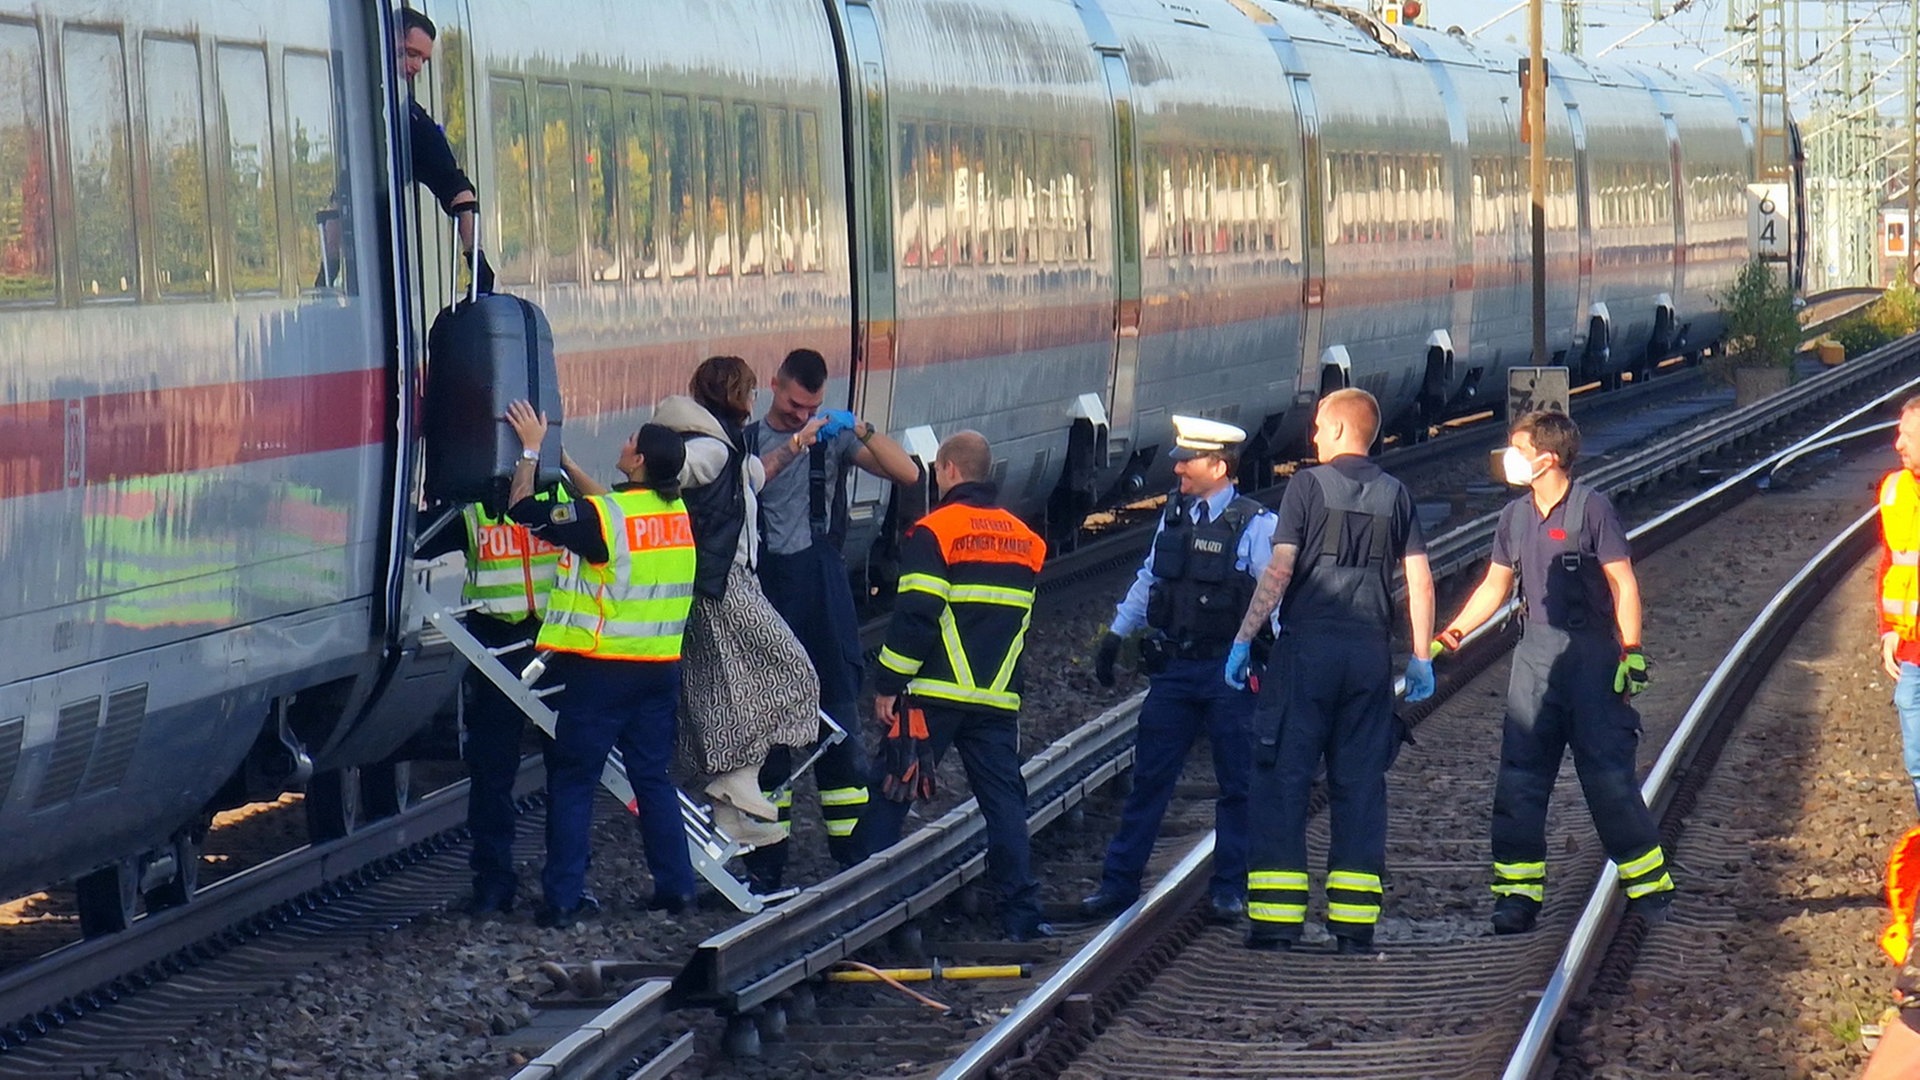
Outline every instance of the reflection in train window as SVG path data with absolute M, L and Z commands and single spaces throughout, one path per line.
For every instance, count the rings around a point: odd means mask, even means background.
M 796 112 L 799 141 L 799 178 L 803 201 L 800 214 L 795 217 L 796 227 L 801 231 L 798 249 L 800 270 L 815 272 L 824 270 L 823 246 L 825 241 L 823 216 L 825 197 L 821 167 L 821 144 L 817 115 L 811 110 Z
M 971 191 L 976 173 L 968 158 L 972 129 L 963 125 L 952 125 L 948 147 L 951 183 L 949 199 L 949 210 L 952 239 L 952 263 L 957 266 L 971 265 L 974 261 L 974 199 Z
M 577 256 L 580 244 L 580 222 L 575 197 L 572 107 L 570 87 L 566 84 L 540 83 L 539 88 L 542 195 L 540 203 L 544 225 L 547 280 L 551 282 L 575 282 L 579 280 Z
M 1050 264 L 1059 261 L 1059 190 L 1060 167 L 1056 152 L 1056 138 L 1051 135 L 1038 135 L 1034 141 L 1034 154 L 1032 159 L 1035 163 L 1033 209 L 1029 222 L 1031 228 L 1029 250 L 1035 253 L 1032 257 L 1036 261 Z
M 347 205 L 346 174 L 338 158 L 337 126 L 330 66 L 327 56 L 289 51 L 284 55 L 286 133 L 293 212 L 295 267 L 300 279 L 321 284 L 350 282 L 354 278 L 339 265 L 345 253 L 338 213 Z M 323 250 L 328 265 L 321 266 Z
M 585 208 L 585 232 L 588 279 L 595 281 L 618 281 L 621 277 L 618 255 L 619 243 L 616 228 L 616 184 L 615 165 L 617 157 L 611 90 L 588 87 L 581 91 L 581 175 Z
M 769 246 L 768 269 L 770 273 L 792 272 L 795 268 L 795 223 L 803 200 L 790 179 L 790 161 L 793 151 L 790 116 L 784 108 L 770 107 L 766 115 L 766 142 L 764 183 L 768 210 Z
M 280 283 L 279 234 L 274 185 L 273 154 L 265 54 L 257 48 L 222 46 L 218 51 L 218 71 L 227 143 L 227 216 L 231 231 L 233 292 L 238 293 L 278 291 Z
M 82 299 L 134 296 L 136 288 L 136 256 L 132 210 L 129 128 L 121 40 L 116 33 L 70 28 L 64 38 L 69 151 L 74 195 L 78 281 Z
M 948 229 L 947 204 L 950 182 L 948 160 L 947 127 L 942 124 L 927 124 L 923 130 L 922 169 L 920 180 L 920 194 L 925 215 L 925 265 L 932 267 L 946 267 L 948 260 Z
M 900 164 L 898 178 L 898 194 L 901 218 L 899 229 L 902 265 L 909 268 L 923 265 L 924 259 L 919 142 L 919 128 L 916 124 L 907 123 L 900 125 L 898 141 Z
M 202 100 L 198 51 L 191 42 L 147 38 L 142 46 L 150 197 L 152 210 L 157 291 L 163 296 L 204 296 L 211 292 L 208 195 L 204 154 Z
M 740 239 L 739 254 L 739 272 L 743 274 L 761 273 L 765 265 L 765 210 L 761 154 L 762 148 L 759 113 L 753 105 L 735 105 L 734 110 L 735 145 L 738 157 L 739 201 L 737 209 Z
M 990 190 L 988 176 L 988 134 L 986 128 L 976 127 L 970 131 L 970 179 L 967 198 L 972 207 L 973 236 L 968 243 L 972 250 L 971 260 L 983 265 L 991 262 L 992 226 L 989 210 L 990 202 Z
M 531 226 L 532 198 L 526 89 L 519 79 L 495 78 L 491 81 L 490 100 L 493 151 L 497 190 L 492 199 L 498 210 L 499 229 L 488 243 L 489 257 L 501 282 L 523 284 L 532 280 Z
M 672 277 L 698 276 L 699 248 L 697 230 L 699 193 L 690 103 L 684 96 L 662 98 L 663 155 L 660 167 L 667 177 L 668 253 Z
M 1070 169 L 1069 188 L 1071 215 L 1067 223 L 1069 257 L 1075 261 L 1085 262 L 1092 260 L 1092 210 L 1094 191 L 1093 147 L 1090 140 L 1082 138 L 1071 142 L 1072 158 L 1068 164 Z
M 735 170 L 731 168 L 724 109 L 720 101 L 705 98 L 701 102 L 701 127 L 706 197 L 705 234 L 709 247 L 704 269 L 708 276 L 730 276 L 733 263 L 733 242 L 730 209 L 732 202 L 732 177 Z
M 624 122 L 621 138 L 622 148 L 620 178 L 627 242 L 627 256 L 632 262 L 628 276 L 636 280 L 658 278 L 660 269 L 656 251 L 655 228 L 656 217 L 654 195 L 655 153 L 652 99 L 648 94 L 627 92 L 622 95 Z
M 54 299 L 52 206 L 39 36 L 33 27 L 0 22 L 0 301 L 49 301 Z

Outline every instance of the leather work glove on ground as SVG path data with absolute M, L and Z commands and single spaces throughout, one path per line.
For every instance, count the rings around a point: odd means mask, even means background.
M 1639 646 L 1628 646 L 1623 650 L 1614 681 L 1614 691 L 1627 697 L 1635 696 L 1646 689 L 1650 682 L 1648 661 Z
M 924 711 L 901 696 L 896 701 L 892 724 L 882 742 L 880 752 L 885 772 L 881 793 L 889 800 L 900 802 L 931 799 L 936 792 L 935 763 Z

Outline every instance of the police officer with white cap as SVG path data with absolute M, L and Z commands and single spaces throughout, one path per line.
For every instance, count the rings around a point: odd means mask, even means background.
M 1098 647 L 1095 678 L 1110 687 L 1123 638 L 1144 630 L 1140 668 L 1150 676 L 1150 688 L 1139 714 L 1133 785 L 1125 801 L 1120 826 L 1106 853 L 1100 889 L 1081 902 L 1084 916 L 1105 919 L 1127 908 L 1138 896 L 1141 878 L 1174 787 L 1195 737 L 1204 730 L 1210 742 L 1218 788 L 1212 904 L 1218 918 L 1237 919 L 1244 911 L 1251 745 L 1248 725 L 1256 702 L 1253 693 L 1225 685 L 1219 675 L 1257 581 L 1271 557 L 1276 516 L 1253 499 L 1239 495 L 1233 482 L 1246 432 L 1232 425 L 1202 418 L 1174 416 L 1177 490 L 1169 495 L 1152 548 Z

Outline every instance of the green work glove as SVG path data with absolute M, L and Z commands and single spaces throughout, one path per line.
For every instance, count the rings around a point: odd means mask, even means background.
M 1628 646 L 1623 649 L 1614 680 L 1614 691 L 1629 698 L 1645 690 L 1650 682 L 1648 661 L 1639 646 Z

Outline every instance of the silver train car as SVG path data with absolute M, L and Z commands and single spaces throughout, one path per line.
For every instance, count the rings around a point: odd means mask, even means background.
M 833 395 L 923 454 L 960 426 L 989 436 L 1005 498 L 1063 541 L 1091 508 L 1162 485 L 1172 411 L 1229 419 L 1253 432 L 1251 469 L 1301 443 L 1318 396 L 1341 386 L 1367 387 L 1408 431 L 1481 403 L 1530 349 L 1526 172 L 1513 49 L 1273 0 L 487 0 L 421 0 L 441 29 L 435 58 L 411 90 L 441 122 L 482 198 L 483 238 L 502 285 L 543 305 L 556 332 L 570 449 L 598 463 L 708 354 L 742 354 L 764 374 L 799 344 L 828 356 Z M 89 932 L 191 896 L 199 840 L 213 809 L 300 787 L 320 836 L 396 806 L 425 721 L 451 697 L 461 665 L 422 629 L 420 594 L 449 586 L 411 558 L 422 523 L 418 402 L 424 330 L 451 292 L 448 228 L 409 175 L 388 0 L 0 0 L 0 753 L 0 893 L 75 879 Z M 1713 297 L 1743 262 L 1754 121 L 1740 93 L 1712 80 L 1554 57 L 1548 129 L 1551 349 L 1586 375 L 1608 378 L 1713 343 Z M 862 474 L 851 486 L 851 561 L 880 582 L 900 520 L 925 492 L 896 492 Z

